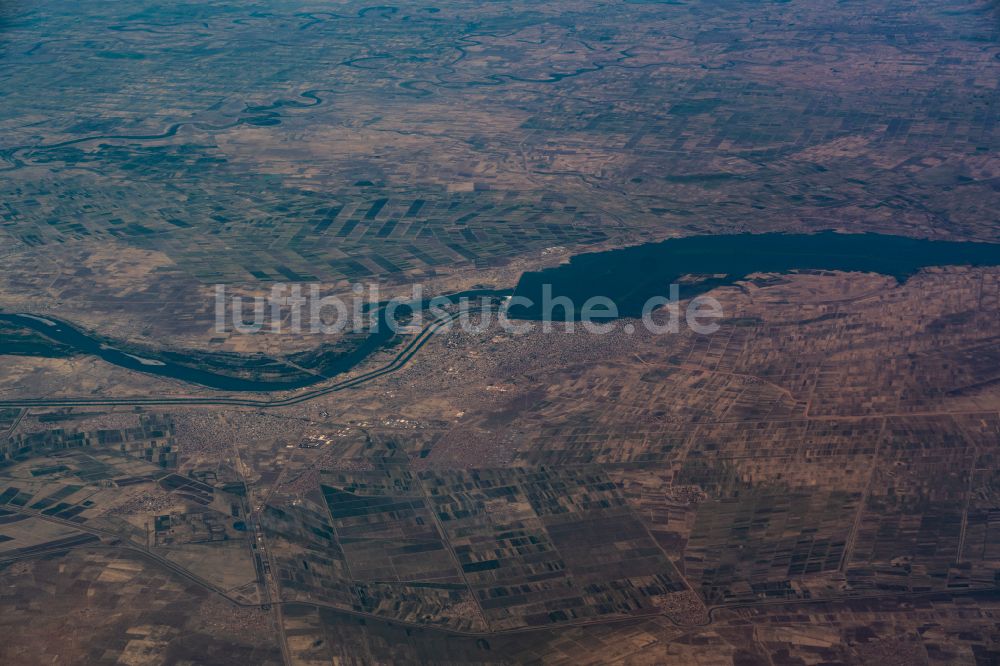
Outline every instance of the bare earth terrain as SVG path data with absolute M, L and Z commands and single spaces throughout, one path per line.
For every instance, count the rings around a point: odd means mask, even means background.
M 1000 10 L 995 2 L 554 2 L 395 4 L 213 1 L 160 5 L 124 0 L 115 3 L 27 2 L 0 5 L 0 312 L 50 317 L 153 364 L 171 361 L 248 379 L 309 378 L 296 390 L 229 391 L 115 365 L 23 325 L 0 323 L 0 664 L 284 664 L 467 663 L 808 665 L 813 664 L 997 664 L 1000 653 L 1000 266 L 930 266 L 909 277 L 835 270 L 758 273 L 711 290 L 725 313 L 716 332 L 655 334 L 624 318 L 605 336 L 557 322 L 552 332 L 511 333 L 494 317 L 477 331 L 425 321 L 337 375 L 317 360 L 360 346 L 362 336 L 216 330 L 215 287 L 243 297 L 266 294 L 277 284 L 323 284 L 327 294 L 376 283 L 385 299 L 420 283 L 429 295 L 476 289 L 512 290 L 523 273 L 558 265 L 572 255 L 679 237 L 744 233 L 874 232 L 923 239 L 1000 243 Z

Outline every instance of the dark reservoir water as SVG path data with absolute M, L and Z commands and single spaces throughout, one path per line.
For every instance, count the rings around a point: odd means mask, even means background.
M 639 317 L 648 298 L 669 295 L 669 284 L 680 283 L 680 298 L 689 298 L 719 286 L 727 285 L 758 272 L 778 273 L 805 269 L 874 272 L 904 280 L 924 267 L 950 265 L 1000 265 L 1000 244 L 933 241 L 878 234 L 841 234 L 825 232 L 817 234 L 752 234 L 679 238 L 616 250 L 576 255 L 568 264 L 522 275 L 513 295 L 532 299 L 532 307 L 511 305 L 507 316 L 513 319 L 541 320 L 544 316 L 542 285 L 551 284 L 553 298 L 566 295 L 575 303 L 577 317 L 584 302 L 592 296 L 607 296 L 617 305 L 619 317 Z M 352 370 L 376 352 L 399 340 L 387 324 L 382 306 L 377 330 L 346 345 L 331 345 L 283 358 L 248 355 L 137 348 L 100 338 L 57 319 L 21 314 L 0 314 L 0 353 L 42 356 L 93 355 L 121 367 L 225 391 L 269 392 L 304 388 Z M 453 303 L 462 298 L 497 297 L 510 292 L 479 290 L 448 296 Z M 562 308 L 556 308 L 555 319 L 563 319 Z M 686 276 L 703 276 L 695 281 Z
M 533 306 L 510 306 L 509 318 L 542 321 L 543 285 L 550 284 L 552 297 L 567 296 L 574 302 L 577 320 L 584 302 L 592 296 L 607 296 L 617 305 L 619 317 L 639 317 L 646 302 L 654 296 L 669 296 L 669 285 L 679 283 L 681 299 L 690 298 L 719 286 L 731 284 L 757 272 L 785 272 L 810 269 L 867 272 L 889 275 L 902 282 L 924 267 L 951 265 L 1000 265 L 1000 244 L 925 240 L 881 234 L 844 234 L 824 232 L 815 234 L 748 234 L 686 237 L 610 251 L 583 254 L 572 257 L 569 263 L 541 271 L 522 274 L 514 294 L 533 301 Z M 562 308 L 550 309 L 556 320 L 564 318 Z M 705 276 L 697 281 L 682 281 L 683 276 Z

